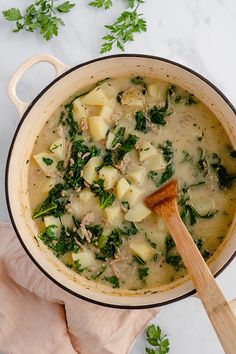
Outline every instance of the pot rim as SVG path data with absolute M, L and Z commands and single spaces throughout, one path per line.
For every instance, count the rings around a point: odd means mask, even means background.
M 15 141 L 23 123 L 31 110 L 40 98 L 58 81 L 62 79 L 72 72 L 89 64 L 104 60 L 122 57 L 140 58 L 144 58 L 157 60 L 174 65 L 196 76 L 210 86 L 213 90 L 217 92 L 225 102 L 232 110 L 236 115 L 236 109 L 233 105 L 220 89 L 219 89 L 210 81 L 194 70 L 184 65 L 162 57 L 151 55 L 131 53 L 133 54 L 116 54 L 93 59 L 74 66 L 63 73 L 50 82 L 31 102 L 22 116 L 18 124 L 10 146 L 7 158 L 5 172 L 5 195 L 7 207 L 11 222 L 17 237 L 28 256 L 39 269 L 43 273 L 55 284 L 67 292 L 76 297 L 94 304 L 110 308 L 125 309 L 144 309 L 163 306 L 173 303 L 186 298 L 196 293 L 196 289 L 193 290 L 173 299 L 166 301 L 152 304 L 132 306 L 133 305 L 116 305 L 103 302 L 92 299 L 77 293 L 62 284 L 50 275 L 37 261 L 32 255 L 22 239 L 15 223 L 10 204 L 8 186 L 8 177 L 10 165 L 10 162 Z M 214 274 L 215 279 L 227 267 L 236 256 L 236 249 L 231 257 L 222 266 L 217 273 Z

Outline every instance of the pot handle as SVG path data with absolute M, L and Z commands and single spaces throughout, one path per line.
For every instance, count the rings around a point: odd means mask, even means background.
M 19 81 L 26 71 L 28 70 L 35 65 L 42 62 L 46 62 L 54 66 L 56 74 L 56 77 L 60 75 L 68 69 L 69 67 L 53 56 L 51 55 L 45 54 L 41 54 L 32 57 L 25 61 L 16 71 L 11 78 L 9 82 L 8 89 L 8 93 L 9 97 L 21 115 L 22 115 L 30 104 L 30 102 L 26 102 L 21 100 L 17 95 L 16 92 L 16 88 Z

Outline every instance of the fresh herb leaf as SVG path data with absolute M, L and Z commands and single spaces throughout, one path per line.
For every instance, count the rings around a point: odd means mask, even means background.
M 147 119 L 146 118 L 143 112 L 141 111 L 139 111 L 135 113 L 135 117 L 136 123 L 135 130 L 141 131 L 145 133 L 149 132 L 148 131 Z
M 90 1 L 89 5 L 97 8 L 102 8 L 107 9 L 111 8 L 113 4 L 112 1 L 113 0 L 95 0 L 91 2 Z
M 39 30 L 42 36 L 48 41 L 53 37 L 58 35 L 59 26 L 64 26 L 64 23 L 60 17 L 56 16 L 57 12 L 60 13 L 66 13 L 70 11 L 75 5 L 67 1 L 63 3 L 56 7 L 53 0 L 34 0 L 25 10 L 22 14 L 19 9 L 15 8 L 8 9 L 2 12 L 6 20 L 16 22 L 16 26 L 13 32 L 18 32 L 24 30 L 30 32 L 34 32 L 35 30 Z
M 143 0 L 128 0 L 129 8 L 125 11 L 121 13 L 121 14 L 112 25 L 108 25 L 104 26 L 109 30 L 109 33 L 103 37 L 104 42 L 101 48 L 101 53 L 105 53 L 109 51 L 113 48 L 113 45 L 116 45 L 118 49 L 124 51 L 124 44 L 129 41 L 133 41 L 136 33 L 142 32 L 146 32 L 147 27 L 146 21 L 142 17 L 137 11 L 139 7 L 143 2 Z
M 147 331 L 147 340 L 149 344 L 158 348 L 155 348 L 155 350 L 149 348 L 145 348 L 147 354 L 166 354 L 168 353 L 170 348 L 169 347 L 170 344 L 168 338 L 166 338 L 166 335 L 162 335 L 162 332 L 160 326 L 152 324 L 153 325 L 148 326 Z
M 70 12 L 70 10 L 76 5 L 69 2 L 70 1 L 66 1 L 60 5 L 56 7 L 57 11 L 58 11 L 62 13 L 66 13 Z
M 113 193 L 109 192 L 104 190 L 104 181 L 103 179 L 99 179 L 99 180 L 93 183 L 90 188 L 93 193 L 97 196 L 99 197 L 100 202 L 100 206 L 103 210 L 104 209 L 112 205 L 115 199 L 115 197 Z
M 18 21 L 22 19 L 22 16 L 20 10 L 17 8 L 11 8 L 2 12 L 4 17 L 5 17 L 6 20 L 11 21 Z
M 53 164 L 53 160 L 49 158 L 42 157 L 43 162 L 48 166 L 52 165 Z

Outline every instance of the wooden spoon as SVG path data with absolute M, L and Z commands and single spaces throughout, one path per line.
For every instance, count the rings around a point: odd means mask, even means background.
M 184 224 L 179 214 L 177 202 L 179 188 L 177 179 L 174 179 L 146 198 L 145 202 L 147 206 L 158 214 L 165 222 L 175 242 L 177 248 L 181 256 L 201 300 L 212 323 L 224 349 L 227 354 L 236 354 L 236 319 L 233 312 L 217 284 L 211 272 L 194 242 L 190 234 Z

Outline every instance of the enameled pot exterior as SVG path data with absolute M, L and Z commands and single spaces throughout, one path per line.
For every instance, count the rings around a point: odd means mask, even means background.
M 191 92 L 208 106 L 214 112 L 225 128 L 231 140 L 232 144 L 236 149 L 236 128 L 235 111 L 233 107 L 223 94 L 203 77 L 189 69 L 178 64 L 162 58 L 142 55 L 119 55 L 100 58 L 77 66 L 62 73 L 68 67 L 52 56 L 43 55 L 32 58 L 21 66 L 10 81 L 9 90 L 10 97 L 21 113 L 25 110 L 14 137 L 8 157 L 6 172 L 6 193 L 9 212 L 15 230 L 22 245 L 36 265 L 53 281 L 67 291 L 77 296 L 101 305 L 124 308 L 140 308 L 158 306 L 172 302 L 194 293 L 192 282 L 187 278 L 162 287 L 136 291 L 128 291 L 112 289 L 87 280 L 66 267 L 40 242 L 35 237 L 38 233 L 38 229 L 32 219 L 28 193 L 28 165 L 26 161 L 30 158 L 34 142 L 37 136 L 45 123 L 58 106 L 64 103 L 68 98 L 83 88 L 107 77 L 116 77 L 134 74 L 141 76 L 147 76 L 164 80 L 180 86 Z M 16 96 L 15 89 L 20 76 L 31 66 L 41 61 L 46 61 L 54 65 L 59 76 L 38 95 L 30 105 L 22 101 Z M 226 266 L 235 255 L 236 245 L 236 219 L 234 218 L 227 237 L 214 256 L 210 265 L 212 272 L 216 275 Z

